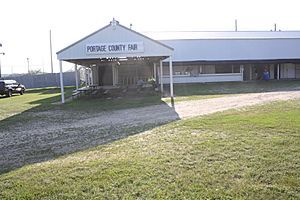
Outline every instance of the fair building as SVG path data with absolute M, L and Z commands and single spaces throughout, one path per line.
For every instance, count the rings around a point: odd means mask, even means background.
M 78 66 L 83 66 L 87 69 L 87 84 L 93 87 L 135 87 L 139 81 L 147 82 L 147 80 L 153 79 L 160 84 L 161 91 L 163 91 L 163 85 L 167 83 L 170 87 L 170 95 L 173 99 L 173 84 L 190 83 L 246 81 L 254 80 L 258 81 L 264 79 L 267 72 L 269 79 L 300 79 L 300 31 L 230 32 L 199 32 L 189 35 L 185 38 L 166 40 L 155 40 L 141 34 L 122 25 L 114 19 L 110 24 L 56 53 L 60 63 L 61 79 L 61 86 L 63 86 L 62 69 L 62 65 L 63 61 L 69 62 L 75 64 L 76 79 L 78 78 L 77 71 Z M 62 102 L 64 102 L 63 87 L 61 87 L 62 93 Z

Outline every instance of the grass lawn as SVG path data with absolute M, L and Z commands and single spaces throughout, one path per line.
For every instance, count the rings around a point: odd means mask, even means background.
M 174 86 L 175 96 L 176 96 L 175 101 L 179 101 L 194 100 L 209 98 L 223 97 L 224 96 L 251 93 L 269 92 L 276 91 L 283 91 L 292 90 L 296 88 L 299 89 L 300 87 L 300 81 L 279 81 L 274 80 L 270 81 L 262 81 L 240 82 L 216 83 L 192 84 L 183 84 Z M 166 87 L 167 90 L 170 89 Z
M 52 103 L 60 101 L 60 88 L 45 88 L 43 89 L 29 89 L 23 96 L 15 95 L 11 98 L 0 97 L 0 121 L 7 118 L 21 113 L 27 110 L 36 110 L 55 109 L 60 109 L 85 111 L 96 112 L 104 110 L 112 110 L 153 105 L 167 102 L 171 102 L 169 98 L 161 98 L 160 93 L 146 93 L 138 94 L 135 96 L 127 96 L 119 98 L 100 98 L 88 97 L 82 98 L 68 102 L 63 106 L 54 106 L 50 104 Z M 215 83 L 199 84 L 179 85 L 175 85 L 174 89 L 176 97 L 174 102 L 222 97 L 230 95 L 235 95 L 245 93 L 251 93 L 275 91 L 293 90 L 298 87 L 299 89 L 300 81 L 272 81 L 266 82 L 263 81 L 259 82 L 249 82 L 227 83 Z M 73 87 L 68 87 L 64 89 L 66 98 L 70 97 L 72 93 Z M 166 86 L 166 91 L 169 89 Z
M 26 166 L 16 170 L 0 175 L 0 199 L 141 199 L 300 199 L 300 100 L 285 102 L 278 102 L 262 106 L 257 106 L 238 111 L 233 110 L 208 116 L 173 122 L 112 143 L 61 157 L 51 161 Z
M 295 88 L 299 89 L 300 85 L 300 81 L 275 81 L 243 82 L 216 83 L 196 84 L 189 84 L 175 85 L 174 88 L 175 98 L 175 102 L 194 100 L 197 100 L 222 97 L 230 95 L 235 95 L 247 93 L 255 93 L 264 92 L 279 91 L 294 90 Z M 161 98 L 160 93 L 152 93 L 144 93 L 138 94 L 134 97 L 130 96 L 117 98 L 100 98 L 88 97 L 69 102 L 64 106 L 64 109 L 89 110 L 94 111 L 118 109 L 138 107 L 163 103 L 170 103 L 170 98 Z M 167 94 L 169 88 L 165 85 L 165 91 Z
M 21 113 L 27 110 L 29 110 L 38 107 L 44 106 L 49 106 L 54 102 L 60 101 L 60 89 L 58 88 L 46 88 L 42 89 L 29 89 L 25 91 L 27 92 L 23 95 L 14 94 L 12 97 L 8 98 L 4 96 L 0 96 L 0 121 L 7 118 Z M 73 89 L 73 87 L 66 87 L 65 92 L 66 96 L 70 96 Z

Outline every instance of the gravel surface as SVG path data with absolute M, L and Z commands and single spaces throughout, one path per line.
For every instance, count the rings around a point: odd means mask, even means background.
M 275 92 L 246 94 L 217 98 L 182 102 L 176 103 L 175 107 L 165 104 L 151 106 L 145 107 L 94 113 L 85 113 L 74 111 L 61 111 L 27 112 L 23 114 L 30 119 L 35 119 L 24 123 L 19 123 L 4 130 L 0 130 L 0 174 L 24 165 L 48 160 L 63 155 L 92 147 L 126 137 L 168 122 L 180 119 L 184 119 L 196 116 L 205 115 L 230 109 L 236 109 L 257 104 L 267 103 L 272 101 L 293 99 L 300 98 L 300 91 L 289 91 L 287 92 Z

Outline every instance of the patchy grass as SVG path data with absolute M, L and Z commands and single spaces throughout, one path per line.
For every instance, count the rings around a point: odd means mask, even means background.
M 214 83 L 192 84 L 182 84 L 174 86 L 175 96 L 175 102 L 185 101 L 192 100 L 198 100 L 202 99 L 223 97 L 225 96 L 242 94 L 249 93 L 274 92 L 272 91 L 281 91 L 300 90 L 300 80 L 286 81 L 280 81 L 272 80 L 270 81 L 262 81 L 240 82 Z M 170 102 L 170 98 L 165 98 L 163 101 Z M 166 86 L 166 91 L 170 90 Z
M 215 114 L 209 116 L 174 122 L 128 138 L 77 153 L 69 155 L 47 162 L 26 166 L 14 171 L 0 175 L 0 199 L 159 199 L 300 199 L 300 193 L 300 100 L 285 102 L 278 102 L 262 106 L 257 106 L 238 111 L 233 110 Z
M 134 96 L 106 97 L 102 97 L 84 96 L 80 98 L 66 103 L 62 108 L 62 109 L 71 110 L 84 111 L 95 112 L 111 110 L 115 110 L 128 108 L 141 107 L 159 104 L 163 103 L 163 102 L 159 93 L 144 93 L 142 94 L 137 94 Z
M 111 98 L 102 98 L 86 97 L 67 102 L 64 106 L 51 106 L 51 103 L 60 101 L 60 88 L 45 88 L 43 89 L 30 89 L 23 96 L 15 95 L 11 98 L 0 97 L 0 121 L 7 118 L 21 113 L 27 110 L 33 111 L 33 108 L 37 111 L 44 109 L 62 109 L 83 111 L 98 112 L 104 110 L 114 110 L 127 108 L 140 107 L 158 104 L 166 102 L 171 102 L 169 98 L 161 98 L 160 93 L 143 93 L 132 96 L 127 96 Z M 247 82 L 225 83 L 188 84 L 186 85 L 175 85 L 174 89 L 176 97 L 175 102 L 222 97 L 230 95 L 235 95 L 245 93 L 251 93 L 299 89 L 300 81 L 272 81 L 266 82 L 263 81 L 259 82 Z M 67 87 L 65 93 L 66 98 L 70 97 L 72 93 L 73 87 Z
M 60 101 L 60 89 L 58 88 L 44 88 L 42 89 L 28 89 L 24 95 L 22 95 L 14 94 L 12 97 L 8 98 L 4 96 L 0 96 L 0 121 L 12 116 L 17 115 L 28 110 L 38 107 L 46 107 L 51 105 L 51 103 L 55 102 Z M 66 87 L 65 90 L 65 94 L 67 97 L 70 96 L 73 89 L 73 87 Z
M 187 84 L 175 85 L 174 89 L 179 96 L 183 96 L 204 95 L 212 95 L 232 94 L 255 93 L 263 92 L 282 91 L 288 91 L 298 89 L 300 89 L 300 80 L 284 81 L 270 80 L 272 81 L 262 81 L 240 82 L 215 83 L 192 84 Z
M 300 89 L 300 80 L 294 81 L 272 81 L 242 82 L 214 83 L 192 84 L 183 84 L 174 86 L 175 102 L 206 99 L 223 97 L 225 96 L 242 94 L 247 93 L 258 93 L 262 92 L 283 91 L 287 91 L 291 90 Z M 111 98 L 104 98 L 86 97 L 75 100 L 67 103 L 64 109 L 87 110 L 95 110 L 99 111 L 104 110 L 110 110 L 128 108 L 145 106 L 159 104 L 164 102 L 169 103 L 171 102 L 169 97 L 161 98 L 160 93 L 154 92 L 147 93 L 135 94 L 135 96 L 123 96 Z M 165 85 L 165 91 L 167 94 L 169 88 Z

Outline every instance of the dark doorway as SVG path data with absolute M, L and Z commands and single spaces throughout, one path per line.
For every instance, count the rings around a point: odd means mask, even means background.
M 278 64 L 275 64 L 274 67 L 274 79 L 277 79 L 279 74 L 278 73 L 277 68 Z
M 265 70 L 268 70 L 266 71 L 270 72 L 270 69 L 269 65 L 265 64 L 255 64 L 254 67 L 254 73 L 255 75 L 254 80 L 263 80 L 263 75 Z
M 113 85 L 112 70 L 112 66 L 108 65 L 106 66 L 100 66 L 98 71 L 99 81 L 99 85 L 102 86 L 109 86 Z

